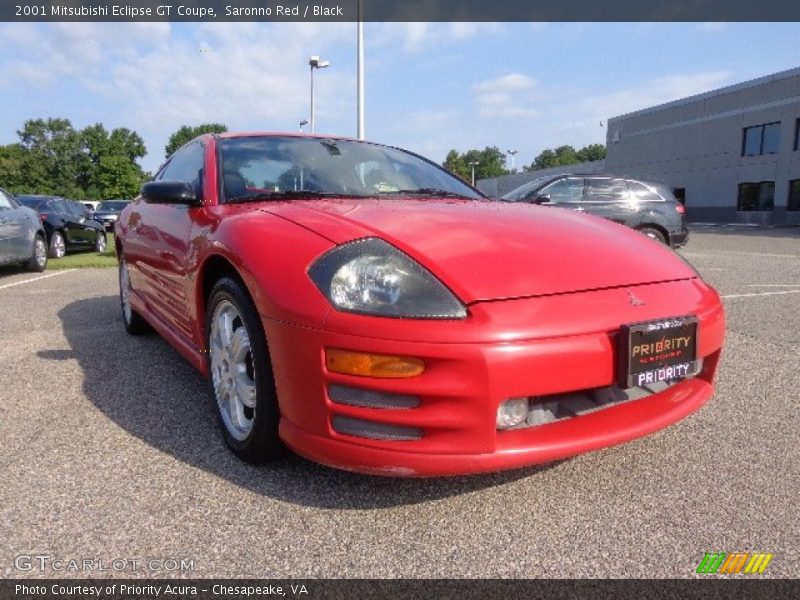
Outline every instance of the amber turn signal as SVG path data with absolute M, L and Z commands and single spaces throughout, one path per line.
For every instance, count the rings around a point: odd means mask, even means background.
M 326 368 L 332 372 L 350 375 L 380 378 L 408 378 L 417 376 L 423 373 L 425 369 L 424 362 L 420 359 L 409 357 L 402 357 L 358 352 L 329 348 L 325 350 Z

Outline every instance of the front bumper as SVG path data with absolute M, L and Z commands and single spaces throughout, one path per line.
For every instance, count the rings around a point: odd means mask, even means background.
M 323 331 L 265 319 L 282 417 L 279 435 L 298 454 L 333 467 L 369 473 L 399 476 L 441 476 L 501 470 L 552 461 L 634 439 L 668 426 L 697 410 L 710 398 L 724 335 L 724 315 L 717 293 L 700 281 L 693 280 L 635 287 L 637 297 L 646 304 L 631 306 L 626 288 L 540 298 L 481 303 L 471 306 L 469 322 L 438 323 L 406 321 L 401 332 L 396 321 L 386 324 L 394 339 L 375 338 L 376 319 L 351 316 L 353 333 Z M 678 315 L 695 314 L 698 318 L 698 357 L 704 360 L 701 373 L 645 398 L 552 423 L 498 432 L 495 421 L 498 405 L 511 397 L 538 397 L 603 387 L 615 384 L 617 332 L 621 324 Z M 327 372 L 323 352 L 328 347 L 422 358 L 427 368 L 423 374 L 409 379 L 377 379 Z M 332 402 L 327 392 L 331 384 L 420 398 L 419 407 L 405 409 L 365 408 Z M 338 433 L 332 424 L 336 416 L 422 431 L 420 439 L 405 441 L 371 439 Z M 448 328 L 465 329 L 464 339 L 435 343 Z M 363 321 L 372 324 L 371 330 L 354 331 Z M 534 324 L 546 314 L 549 321 Z

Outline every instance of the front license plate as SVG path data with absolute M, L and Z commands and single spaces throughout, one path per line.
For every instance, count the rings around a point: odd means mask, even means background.
M 619 367 L 620 385 L 626 388 L 686 377 L 692 374 L 697 351 L 697 318 L 692 316 L 681 316 L 634 324 L 622 325 L 620 333 L 620 354 Z

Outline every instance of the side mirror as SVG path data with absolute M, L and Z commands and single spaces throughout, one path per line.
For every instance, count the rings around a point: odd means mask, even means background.
M 551 199 L 550 195 L 544 194 L 546 195 L 541 195 L 536 197 L 533 202 L 536 204 L 546 204 L 551 202 Z
M 145 202 L 156 204 L 179 204 L 183 205 L 196 206 L 201 203 L 196 191 L 194 187 L 190 184 L 185 182 L 171 181 L 158 181 L 144 184 L 141 189 L 141 196 Z

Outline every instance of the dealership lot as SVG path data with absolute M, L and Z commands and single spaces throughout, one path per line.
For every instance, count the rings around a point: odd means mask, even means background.
M 800 419 L 800 230 L 747 230 L 710 227 L 697 229 L 682 253 L 724 295 L 729 333 L 715 397 L 702 411 L 666 430 L 634 442 L 546 466 L 507 473 L 439 480 L 390 480 L 334 471 L 294 457 L 282 464 L 253 467 L 239 462 L 225 447 L 218 432 L 206 382 L 157 335 L 133 339 L 122 331 L 115 269 L 65 271 L 51 277 L 8 271 L 0 272 L 0 568 L 3 577 L 83 575 L 78 572 L 15 568 L 15 556 L 37 554 L 63 559 L 125 560 L 122 576 L 325 577 L 690 577 L 706 551 L 761 551 L 775 554 L 766 576 L 800 577 L 800 535 L 795 502 L 800 495 Z M 131 560 L 156 559 L 152 569 L 133 570 Z M 171 569 L 183 561 L 192 563 L 193 570 Z

